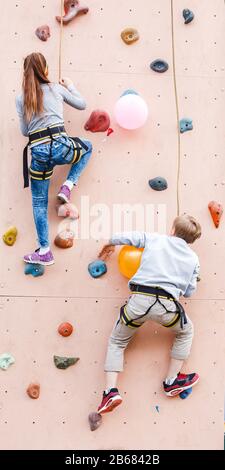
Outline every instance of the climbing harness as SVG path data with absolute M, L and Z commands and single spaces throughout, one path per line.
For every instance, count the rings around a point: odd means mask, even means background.
M 28 169 L 28 148 L 30 144 L 36 143 L 40 144 L 42 143 L 46 143 L 46 138 L 49 138 L 50 142 L 50 160 L 52 156 L 52 149 L 53 141 L 57 141 L 57 137 L 62 136 L 66 137 L 67 135 L 64 126 L 60 124 L 58 125 L 55 124 L 46 128 L 40 129 L 29 134 L 29 141 L 24 149 L 23 154 L 23 166 L 24 188 L 29 187 L 29 172 L 31 178 L 37 180 L 45 180 L 50 179 L 53 173 L 53 168 L 46 171 L 38 171 L 31 169 L 33 168 Z M 74 152 L 73 159 L 69 163 L 73 164 L 78 162 L 82 155 L 82 149 L 88 152 L 88 147 L 82 140 L 77 137 L 67 137 L 73 146 Z M 61 142 L 64 146 L 68 148 L 68 151 L 64 157 L 65 158 L 71 150 L 71 146 L 66 143 Z
M 171 322 L 163 326 L 168 328 L 173 326 L 180 320 L 181 327 L 182 329 L 187 322 L 187 318 L 183 307 L 173 296 L 164 290 L 158 287 L 143 286 L 136 284 L 130 284 L 131 291 L 136 293 L 155 297 L 156 299 L 154 303 L 150 306 L 144 314 L 139 316 L 139 319 L 143 318 L 149 313 L 153 306 L 159 303 L 164 308 L 167 313 L 173 313 L 176 315 Z M 120 314 L 120 320 L 126 325 L 132 328 L 138 328 L 142 325 L 136 321 L 132 320 L 127 313 L 126 304 L 121 307 Z M 176 312 L 171 311 L 166 308 L 160 299 L 165 299 L 173 301 L 177 308 Z

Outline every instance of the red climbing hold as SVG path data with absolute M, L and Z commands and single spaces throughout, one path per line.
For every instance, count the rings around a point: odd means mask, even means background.
M 111 128 L 109 128 L 107 132 L 107 136 L 109 136 L 115 131 Z
M 27 391 L 27 393 L 30 398 L 34 399 L 38 399 L 40 394 L 40 385 L 37 383 L 32 383 L 28 386 Z
M 67 337 L 71 335 L 73 331 L 73 327 L 70 323 L 66 322 L 61 324 L 60 324 L 58 328 L 58 333 L 62 336 Z
M 67 24 L 77 16 L 81 14 L 85 14 L 88 13 L 89 9 L 89 8 L 85 6 L 81 6 L 79 0 L 64 0 L 64 8 L 65 14 L 63 17 L 63 23 L 66 24 Z M 61 22 L 61 16 L 56 16 L 56 20 L 59 22 Z
M 41 40 L 43 41 L 47 41 L 50 36 L 50 29 L 48 25 L 45 25 L 38 27 L 35 32 L 36 36 Z
M 217 229 L 219 226 L 221 217 L 222 217 L 223 212 L 223 208 L 221 204 L 216 202 L 217 201 L 211 201 L 208 205 L 209 210 L 215 226 Z
M 110 118 L 108 114 L 104 111 L 100 110 L 96 110 L 91 113 L 91 114 L 89 118 L 84 127 L 86 131 L 97 132 L 104 132 L 109 128 L 110 124 Z

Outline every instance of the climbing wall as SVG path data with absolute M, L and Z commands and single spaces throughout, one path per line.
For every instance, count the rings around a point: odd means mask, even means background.
M 76 19 L 64 28 L 62 51 L 62 75 L 71 77 L 87 101 L 87 109 L 81 112 L 65 107 L 65 122 L 69 134 L 90 137 L 94 148 L 93 157 L 72 199 L 79 209 L 88 202 L 90 206 L 90 221 L 95 220 L 101 207 L 95 204 L 106 204 L 112 213 L 114 204 L 151 204 L 155 215 L 154 231 L 158 229 L 157 221 L 165 220 L 168 230 L 176 212 L 177 162 L 180 153 L 180 211 L 192 214 L 202 223 L 203 237 L 194 245 L 201 259 L 201 278 L 196 295 L 184 304 L 195 325 L 195 336 L 192 353 L 185 371 L 199 371 L 201 380 L 187 401 L 176 398 L 170 400 L 163 395 L 161 384 L 167 370 L 168 352 L 172 338 L 169 332 L 151 323 L 141 329 L 127 351 L 125 373 L 121 376 L 119 386 L 124 402 L 112 415 L 105 416 L 102 426 L 95 432 L 90 431 L 87 419 L 88 413 L 96 410 L 104 385 L 103 365 L 108 335 L 128 292 L 126 280 L 118 272 L 116 255 L 108 262 L 108 273 L 98 280 L 89 276 L 86 265 L 95 259 L 103 240 L 89 238 L 88 234 L 75 242 L 74 247 L 64 251 L 54 247 L 55 265 L 46 269 L 43 277 L 24 276 L 23 255 L 36 247 L 29 189 L 23 191 L 22 170 L 22 151 L 27 140 L 20 135 L 15 107 L 15 97 L 20 91 L 23 59 L 29 52 L 40 51 L 47 57 L 52 82 L 58 80 L 58 58 L 60 26 L 54 16 L 60 13 L 60 0 L 12 0 L 1 13 L 1 138 L 1 234 L 11 225 L 17 225 L 18 235 L 15 245 L 10 247 L 1 242 L 0 285 L 1 294 L 0 353 L 12 353 L 16 362 L 5 371 L 0 370 L 0 449 L 223 449 L 225 287 L 224 282 L 225 247 L 225 223 L 223 218 L 218 230 L 214 226 L 207 207 L 210 200 L 225 203 L 224 129 L 225 66 L 224 55 L 224 1 L 182 0 L 118 0 L 114 2 L 99 0 L 87 0 L 89 13 Z M 149 108 L 149 120 L 141 130 L 127 131 L 118 127 L 113 116 L 113 108 L 120 95 L 129 87 L 141 93 Z M 114 134 L 90 134 L 83 127 L 91 112 L 98 108 L 108 111 Z M 54 173 L 50 192 L 49 211 L 52 242 L 58 230 L 59 222 L 55 209 L 55 195 L 66 174 L 66 168 L 59 168 Z M 53 362 L 53 354 L 81 357 L 76 365 L 66 370 L 57 370 Z M 135 27 L 139 32 L 141 39 L 128 47 L 119 36 L 125 27 Z M 169 182 L 167 191 L 157 192 L 149 188 L 148 179 L 162 175 Z M 180 152 L 177 125 L 177 117 L 193 119 L 193 130 L 180 135 Z M 70 321 L 74 326 L 74 333 L 68 338 L 60 337 L 56 329 L 62 321 Z M 42 385 L 39 400 L 31 400 L 26 393 L 27 384 L 37 381 Z M 161 74 L 151 71 L 149 64 L 158 57 L 169 63 L 168 71 Z M 50 25 L 51 35 L 47 42 L 41 42 L 35 35 L 36 28 L 44 24 Z M 190 24 L 185 25 L 182 15 L 183 8 L 190 8 L 196 16 Z M 78 223 L 87 229 L 88 217 Z

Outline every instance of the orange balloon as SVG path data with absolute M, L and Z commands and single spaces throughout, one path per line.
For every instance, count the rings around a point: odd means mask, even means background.
M 133 246 L 129 246 L 125 245 L 120 251 L 118 258 L 118 261 L 120 273 L 129 279 L 132 278 L 140 266 L 143 249 L 144 248 L 137 248 Z

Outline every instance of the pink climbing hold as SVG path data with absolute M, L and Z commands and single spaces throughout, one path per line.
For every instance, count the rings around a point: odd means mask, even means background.
M 109 128 L 110 124 L 110 118 L 108 114 L 104 111 L 100 110 L 96 110 L 91 113 L 91 114 L 89 118 L 84 127 L 86 131 L 97 132 L 104 132 Z
M 59 217 L 67 217 L 75 220 L 79 218 L 79 213 L 76 207 L 76 206 L 71 203 L 66 203 L 58 206 L 57 207 L 57 212 Z
M 38 27 L 35 32 L 36 36 L 41 40 L 43 41 L 47 41 L 50 36 L 51 36 L 50 31 L 50 29 L 48 25 L 45 25 Z
M 102 417 L 99 413 L 95 412 L 93 412 L 89 414 L 88 419 L 91 431 L 95 431 L 102 423 Z
M 64 8 L 65 14 L 63 17 L 63 24 L 67 24 L 71 21 L 77 16 L 81 14 L 85 14 L 88 13 L 89 9 L 89 8 L 85 6 L 81 6 L 79 0 L 64 0 Z M 56 20 L 59 22 L 61 22 L 61 16 L 56 16 Z

